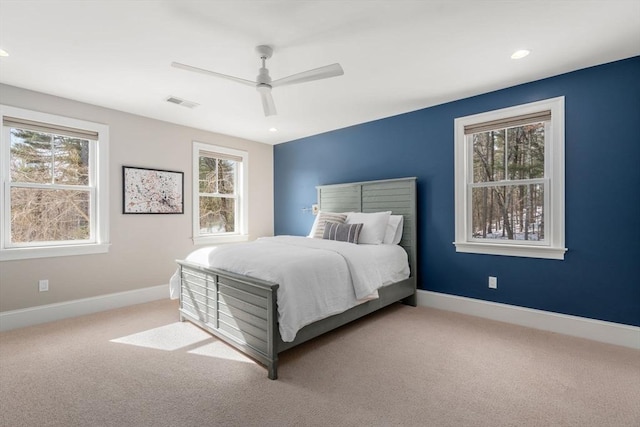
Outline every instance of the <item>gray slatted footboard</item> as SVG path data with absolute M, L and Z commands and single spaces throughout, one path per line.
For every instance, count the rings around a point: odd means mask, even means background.
M 275 337 L 279 336 L 277 325 L 276 294 L 278 285 L 257 279 L 245 277 L 228 272 L 218 271 L 179 261 L 182 281 L 180 299 L 180 308 L 181 320 L 187 319 L 203 328 L 267 366 L 269 379 L 277 379 L 277 342 Z

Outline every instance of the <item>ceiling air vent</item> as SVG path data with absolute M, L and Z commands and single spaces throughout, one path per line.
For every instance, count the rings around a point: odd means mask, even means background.
M 171 96 L 170 96 L 165 100 L 168 102 L 192 109 L 199 105 L 199 104 L 192 101 L 189 101 L 181 99 L 177 97 Z

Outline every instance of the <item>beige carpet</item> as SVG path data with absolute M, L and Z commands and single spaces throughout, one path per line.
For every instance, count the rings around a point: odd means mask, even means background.
M 393 306 L 281 355 L 278 381 L 267 380 L 265 369 L 190 324 L 177 322 L 177 304 L 172 301 L 160 301 L 0 334 L 0 426 L 462 426 L 640 426 L 640 351 L 421 307 Z

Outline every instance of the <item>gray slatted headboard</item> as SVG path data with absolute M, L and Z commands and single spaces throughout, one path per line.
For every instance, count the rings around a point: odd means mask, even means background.
M 368 213 L 372 212 L 391 211 L 396 215 L 404 215 L 404 226 L 402 239 L 400 244 L 408 253 L 412 277 L 416 277 L 417 265 L 417 237 L 416 226 L 417 214 L 416 191 L 416 177 L 406 178 L 317 186 L 317 198 L 320 210 L 332 212 L 361 212 Z

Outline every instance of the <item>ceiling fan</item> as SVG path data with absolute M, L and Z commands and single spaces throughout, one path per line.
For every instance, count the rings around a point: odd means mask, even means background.
M 272 57 L 273 51 L 272 47 L 265 45 L 256 46 L 256 51 L 263 62 L 255 81 L 248 80 L 176 62 L 170 63 L 173 67 L 217 77 L 223 78 L 247 85 L 255 87 L 260 94 L 262 101 L 265 116 L 276 115 L 276 109 L 271 92 L 272 88 L 288 85 L 301 83 L 333 77 L 339 76 L 344 74 L 342 67 L 337 63 L 302 72 L 272 81 L 269 75 L 269 71 L 266 67 L 266 60 Z

